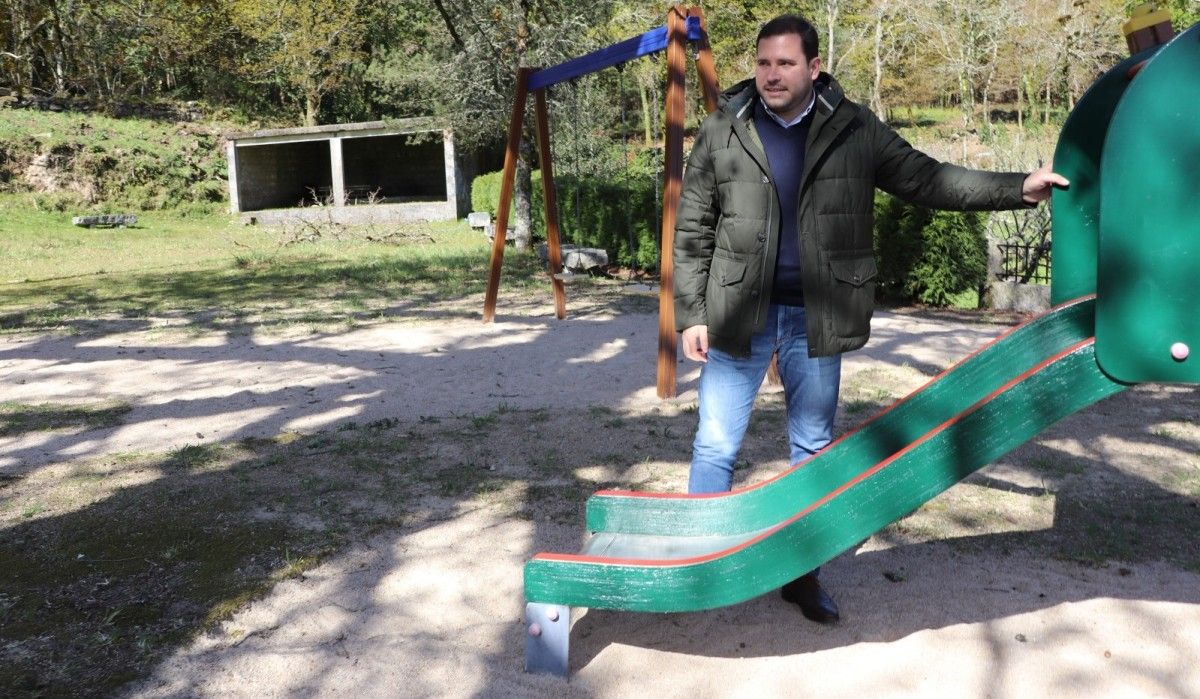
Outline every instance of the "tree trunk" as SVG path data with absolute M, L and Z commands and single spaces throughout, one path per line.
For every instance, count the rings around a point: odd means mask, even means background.
M 663 132 L 661 121 L 662 113 L 662 106 L 660 102 L 660 93 L 656 84 L 650 86 L 650 113 L 651 133 L 655 135 L 655 143 Z
M 985 125 L 991 127 L 990 108 L 990 96 L 991 76 L 989 75 L 988 79 L 985 81 L 982 92 L 982 106 Z
M 56 93 L 61 93 L 65 91 L 66 87 L 65 75 L 66 71 L 66 55 L 62 27 L 56 0 L 49 0 L 48 5 L 53 18 L 53 26 L 51 31 L 53 36 L 53 50 L 54 62 L 53 73 Z
M 960 107 L 962 111 L 966 125 L 970 127 L 974 125 L 974 107 L 972 91 L 968 75 L 964 68 L 959 75 L 959 87 Z
M 515 215 L 514 247 L 518 250 L 529 250 L 531 243 L 532 233 L 531 210 L 531 164 L 533 160 L 533 134 L 527 125 L 519 148 L 514 195 L 516 207 Z M 518 67 L 526 66 L 526 57 L 530 32 L 528 20 L 531 9 L 529 0 L 519 0 L 518 7 L 516 34 L 516 54 Z
M 993 44 L 991 50 L 991 56 L 988 64 L 990 67 L 987 72 L 987 76 L 984 82 L 983 91 L 983 108 L 985 124 L 991 127 L 990 108 L 990 94 L 991 86 L 995 77 L 995 68 L 998 52 L 999 44 Z
M 1023 133 L 1023 108 L 1024 110 L 1023 98 L 1024 92 L 1022 84 L 1018 81 L 1017 88 L 1017 111 L 1018 131 Z
M 826 0 L 827 33 L 828 37 L 826 51 L 826 70 L 832 74 L 836 73 L 835 33 L 836 24 L 839 8 L 839 4 L 838 0 Z
M 1037 110 L 1037 94 L 1032 88 L 1032 84 L 1028 77 L 1023 76 L 1019 82 L 1019 95 L 1023 96 L 1030 113 L 1029 120 L 1032 123 L 1036 123 L 1038 117 Z
M 306 90 L 304 101 L 304 108 L 303 118 L 305 126 L 310 127 L 317 125 L 317 118 L 320 102 L 320 95 L 311 90 Z
M 871 104 L 873 110 L 879 118 L 886 120 L 881 93 L 883 68 L 882 63 L 882 41 L 883 37 L 882 30 L 883 15 L 881 10 L 876 16 L 873 49 L 873 68 Z
M 1043 121 L 1044 125 L 1049 125 L 1050 121 L 1050 114 L 1052 102 L 1051 98 L 1052 96 L 1052 86 L 1051 81 L 1048 77 L 1046 84 L 1045 102 L 1043 104 Z
M 653 144 L 653 121 L 650 106 L 650 101 L 647 94 L 647 88 L 643 85 L 638 85 L 638 91 L 641 107 L 641 112 L 643 127 L 644 145 L 650 148 Z
M 530 164 L 534 156 L 531 135 L 526 133 L 521 141 L 517 164 L 514 193 L 515 207 L 514 247 L 518 250 L 525 251 L 531 247 L 532 233 L 531 211 L 532 171 Z
M 20 95 L 31 93 L 38 87 L 35 63 L 34 35 L 38 28 L 33 10 L 27 3 L 19 8 L 13 6 L 13 27 L 12 50 L 14 65 L 14 85 L 16 93 Z
M 12 87 L 16 95 L 20 97 L 24 95 L 20 62 L 21 58 L 21 48 L 19 42 L 19 37 L 23 27 L 23 17 L 14 3 L 9 9 L 9 18 L 12 29 L 3 53 L 11 60 L 0 60 L 0 66 L 12 66 L 11 71 L 7 71 L 6 80 Z

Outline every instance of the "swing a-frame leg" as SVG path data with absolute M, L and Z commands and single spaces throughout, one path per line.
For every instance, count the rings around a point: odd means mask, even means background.
M 673 242 L 676 213 L 682 189 L 686 44 L 695 41 L 697 69 L 704 95 L 705 107 L 710 112 L 717 108 L 718 84 L 701 8 L 675 5 L 668 11 L 666 26 L 549 68 L 537 70 L 525 67 L 519 69 L 510 123 L 500 195 L 497 210 L 491 262 L 483 312 L 484 323 L 494 320 L 503 261 L 505 238 L 527 102 L 530 93 L 534 96 L 540 164 L 542 173 L 550 266 L 549 275 L 554 295 L 555 313 L 559 319 L 565 318 L 565 293 L 559 229 L 551 159 L 550 137 L 545 91 L 550 86 L 661 51 L 667 51 L 668 74 L 663 193 L 663 213 L 660 238 L 659 345 L 657 368 L 657 388 L 660 399 L 677 395 L 676 378 L 677 352 L 673 300 Z

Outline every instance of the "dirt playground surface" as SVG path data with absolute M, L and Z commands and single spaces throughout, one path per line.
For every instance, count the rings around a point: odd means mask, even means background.
M 1074 415 L 824 567 L 823 579 L 841 606 L 843 620 L 833 628 L 812 624 L 773 594 L 715 611 L 667 615 L 575 610 L 570 681 L 523 674 L 522 564 L 537 551 L 577 551 L 583 534 L 583 495 L 556 495 L 555 488 L 621 485 L 679 491 L 685 482 L 698 369 L 681 362 L 679 398 L 660 402 L 654 393 L 655 316 L 587 308 L 561 323 L 540 305 L 501 307 L 497 323 L 484 326 L 466 312 L 401 320 L 336 333 L 278 337 L 184 332 L 168 327 L 112 327 L 100 334 L 0 336 L 0 404 L 120 405 L 119 420 L 77 428 L 0 432 L 1 497 L 112 454 L 159 452 L 342 430 L 371 423 L 414 431 L 432 464 L 468 463 L 491 478 L 462 495 L 451 486 L 413 497 L 395 525 L 376 528 L 171 650 L 124 694 L 141 697 L 478 696 L 979 696 L 1200 696 L 1200 508 L 1200 399 L 1190 387 L 1138 387 Z M 899 310 L 879 312 L 868 349 L 846 356 L 839 431 L 845 431 L 1007 329 L 1013 320 Z M 759 403 L 766 422 L 750 430 L 740 482 L 757 481 L 785 468 L 779 390 L 767 386 Z M 61 511 L 14 513 L 23 501 L 6 503 L 5 523 L 63 515 Z M 473 440 L 470 427 L 487 431 L 486 444 Z

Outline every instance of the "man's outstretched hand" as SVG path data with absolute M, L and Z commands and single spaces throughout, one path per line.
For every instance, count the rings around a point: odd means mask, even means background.
M 693 361 L 706 362 L 707 360 L 708 344 L 707 325 L 697 325 L 686 328 L 682 333 L 681 342 L 685 357 Z
M 1024 181 L 1022 191 L 1024 201 L 1028 204 L 1036 204 L 1049 198 L 1054 186 L 1068 187 L 1070 183 L 1067 179 L 1052 171 L 1050 164 L 1046 164 L 1037 170 L 1029 174 Z

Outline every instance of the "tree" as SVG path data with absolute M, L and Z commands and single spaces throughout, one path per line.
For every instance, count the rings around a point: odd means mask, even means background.
M 927 38 L 926 45 L 938 59 L 934 70 L 943 74 L 956 87 L 957 99 L 965 121 L 969 124 L 974 124 L 977 95 L 986 95 L 996 71 L 996 60 L 1009 29 L 1018 22 L 1018 10 L 1012 4 L 998 0 L 922 0 L 911 7 L 913 18 Z
M 372 119 L 384 115 L 397 118 L 429 116 L 438 111 L 443 79 L 442 57 L 450 53 L 450 40 L 432 2 L 392 1 L 382 6 L 370 26 L 367 40 L 370 55 L 359 82 L 354 86 L 359 90 Z
M 611 0 L 599 0 L 585 6 L 548 0 L 431 0 L 441 22 L 442 41 L 431 48 L 431 59 L 437 63 L 439 80 L 432 86 L 431 110 L 454 128 L 457 140 L 466 147 L 501 141 L 507 129 L 518 68 L 551 66 L 571 57 L 581 55 L 603 45 L 603 28 L 609 16 Z M 516 189 L 516 239 L 527 240 L 530 228 L 529 200 L 533 134 L 527 127 L 518 163 Z
M 273 3 L 264 3 L 257 0 L 232 0 L 231 7 L 233 20 L 244 33 L 259 42 L 257 55 L 249 58 L 243 67 L 245 74 L 259 83 L 278 82 L 300 106 L 305 126 L 316 125 L 323 98 L 347 80 L 351 68 L 364 62 L 367 56 L 362 44 L 368 21 L 363 0 L 279 0 Z
M 843 60 L 853 53 L 857 44 L 872 30 L 871 23 L 870 3 L 863 0 L 821 0 L 815 8 L 814 20 L 819 22 L 824 30 L 823 44 L 821 50 L 824 60 L 824 68 L 835 75 L 843 72 Z
M 881 118 L 886 119 L 888 115 L 888 100 L 894 94 L 907 93 L 912 100 L 913 95 L 909 83 L 899 78 L 902 68 L 912 61 L 913 47 L 917 41 L 914 25 L 909 19 L 905 4 L 895 0 L 876 0 L 866 12 L 870 25 L 869 57 L 870 93 L 869 106 Z
M 1121 25 L 1127 15 L 1120 11 L 1120 3 L 1113 0 L 1059 0 L 1058 6 L 1057 29 L 1054 33 L 1058 49 L 1057 88 L 1067 109 L 1073 108 L 1075 101 L 1095 80 L 1098 75 L 1128 55 L 1121 29 Z
M 247 47 L 243 37 L 231 28 L 225 0 L 14 0 L 0 16 L 1 61 L 0 80 L 20 92 L 85 95 L 96 101 L 183 96 L 191 98 L 212 93 L 236 94 L 230 63 Z
M 653 60 L 640 60 L 622 69 L 634 85 L 637 92 L 637 103 L 643 144 L 649 148 L 659 138 L 658 127 L 660 90 L 665 81 L 665 68 Z M 659 8 L 640 3 L 623 3 L 615 8 L 612 19 L 607 26 L 606 40 L 610 43 L 621 41 L 645 32 L 664 23 L 665 13 Z
M 20 94 L 34 86 L 37 81 L 35 56 L 41 48 L 37 37 L 49 20 L 44 6 L 31 0 L 12 0 L 0 20 L 0 39 L 3 43 L 3 48 L 0 52 L 0 70 L 3 70 L 4 81 Z

